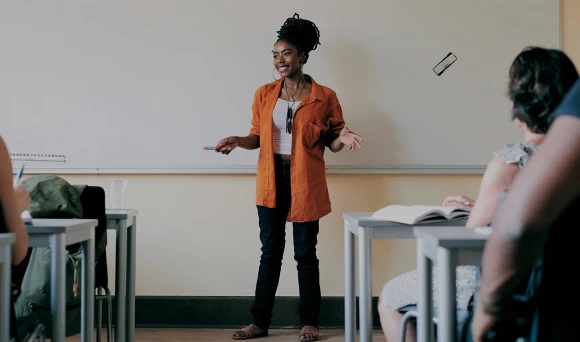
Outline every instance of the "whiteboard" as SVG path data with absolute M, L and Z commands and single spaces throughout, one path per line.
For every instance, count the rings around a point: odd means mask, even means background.
M 497 149 L 522 139 L 522 133 L 511 122 L 506 88 L 509 65 L 524 46 L 535 45 L 560 49 L 560 3 L 556 0 L 356 0 L 310 0 L 306 1 L 252 0 L 101 0 L 97 1 L 55 0 L 51 1 L 1 1 L 0 6 L 0 114 L 0 132 L 13 154 L 64 155 L 66 163 L 29 162 L 26 169 L 40 172 L 135 173 L 255 172 L 258 151 L 237 150 L 228 156 L 202 150 L 203 145 L 215 145 L 219 139 L 231 135 L 247 135 L 250 128 L 251 108 L 254 92 L 261 85 L 273 81 L 272 48 L 281 24 L 296 12 L 318 24 L 322 45 L 312 52 L 304 70 L 319 83 L 336 90 L 348 127 L 365 138 L 363 150 L 334 153 L 327 150 L 325 156 L 329 172 L 380 172 L 424 170 L 438 172 L 482 170 Z M 432 69 L 451 51 L 458 59 L 439 77 Z

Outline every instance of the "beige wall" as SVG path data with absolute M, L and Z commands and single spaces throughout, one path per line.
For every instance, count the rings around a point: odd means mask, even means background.
M 145 176 L 131 175 L 124 178 L 129 179 L 128 201 L 131 206 L 140 209 L 137 243 L 137 295 L 230 296 L 249 296 L 253 294 L 260 253 L 256 210 L 254 204 L 254 176 L 212 176 Z M 445 195 L 459 193 L 475 197 L 479 186 L 480 176 L 426 175 L 419 176 L 403 175 L 329 175 L 328 179 L 334 212 L 322 220 L 318 252 L 321 265 L 321 283 L 323 296 L 343 296 L 343 227 L 341 213 L 345 211 L 372 211 L 389 204 L 440 204 Z M 373 294 L 378 295 L 383 283 L 399 273 L 413 269 L 415 264 L 415 244 L 411 239 L 373 242 Z M 580 0 L 563 0 L 563 35 L 564 49 L 580 67 Z M 291 229 L 288 229 L 287 247 L 278 295 L 297 296 L 298 292 L 295 263 L 293 259 Z M 65 176 L 71 183 L 89 183 L 107 188 L 107 179 L 118 176 Z M 111 232 L 109 247 L 110 269 L 114 271 L 114 236 Z
M 570 56 L 580 71 L 580 1 L 576 0 L 562 0 L 562 42 L 564 51 Z

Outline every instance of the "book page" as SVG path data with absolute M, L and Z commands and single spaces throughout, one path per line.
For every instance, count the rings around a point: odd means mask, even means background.
M 421 208 L 426 211 L 433 212 L 440 212 L 446 216 L 447 217 L 451 217 L 451 214 L 455 212 L 468 212 L 466 213 L 470 212 L 462 208 L 455 207 L 435 206 L 414 205 L 413 207 L 417 207 Z
M 390 205 L 375 212 L 372 216 L 372 218 L 408 224 L 414 224 L 420 222 L 439 218 L 442 219 L 447 219 L 469 215 L 469 211 L 460 208 L 437 206 L 414 205 L 410 206 L 396 205 Z
M 443 213 L 440 212 L 438 213 L 437 207 L 419 206 L 412 206 L 392 205 L 381 209 L 375 212 L 372 217 L 379 219 L 408 224 L 413 224 L 419 221 L 427 216 L 442 216 Z M 428 215 L 430 214 L 436 214 L 434 215 Z

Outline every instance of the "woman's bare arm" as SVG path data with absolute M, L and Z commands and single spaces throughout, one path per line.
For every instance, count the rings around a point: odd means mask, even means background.
M 541 148 L 530 161 L 526 167 L 518 176 L 493 220 L 493 231 L 487 242 L 481 263 L 484 269 L 480 291 L 480 297 L 486 302 L 492 304 L 499 303 L 513 292 L 515 287 L 520 283 L 540 255 L 547 238 L 551 225 L 573 199 L 580 195 L 580 132 L 580 119 L 570 116 L 560 116 L 555 121 L 543 142 Z
M 504 162 L 497 155 L 488 165 L 484 174 L 480 187 L 479 193 L 472 209 L 468 220 L 466 226 L 471 228 L 485 226 L 491 221 L 498 202 L 499 197 L 502 192 L 510 187 L 515 177 L 519 171 L 519 167 L 515 164 L 508 164 Z

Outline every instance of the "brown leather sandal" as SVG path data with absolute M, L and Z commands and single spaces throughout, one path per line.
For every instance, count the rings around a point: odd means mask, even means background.
M 264 337 L 268 336 L 268 330 L 263 330 L 253 324 L 250 324 L 250 325 L 242 328 L 234 333 L 232 337 L 233 340 L 243 340 Z
M 301 330 L 299 337 L 299 341 L 318 341 L 319 333 L 319 329 L 313 326 L 304 326 Z

